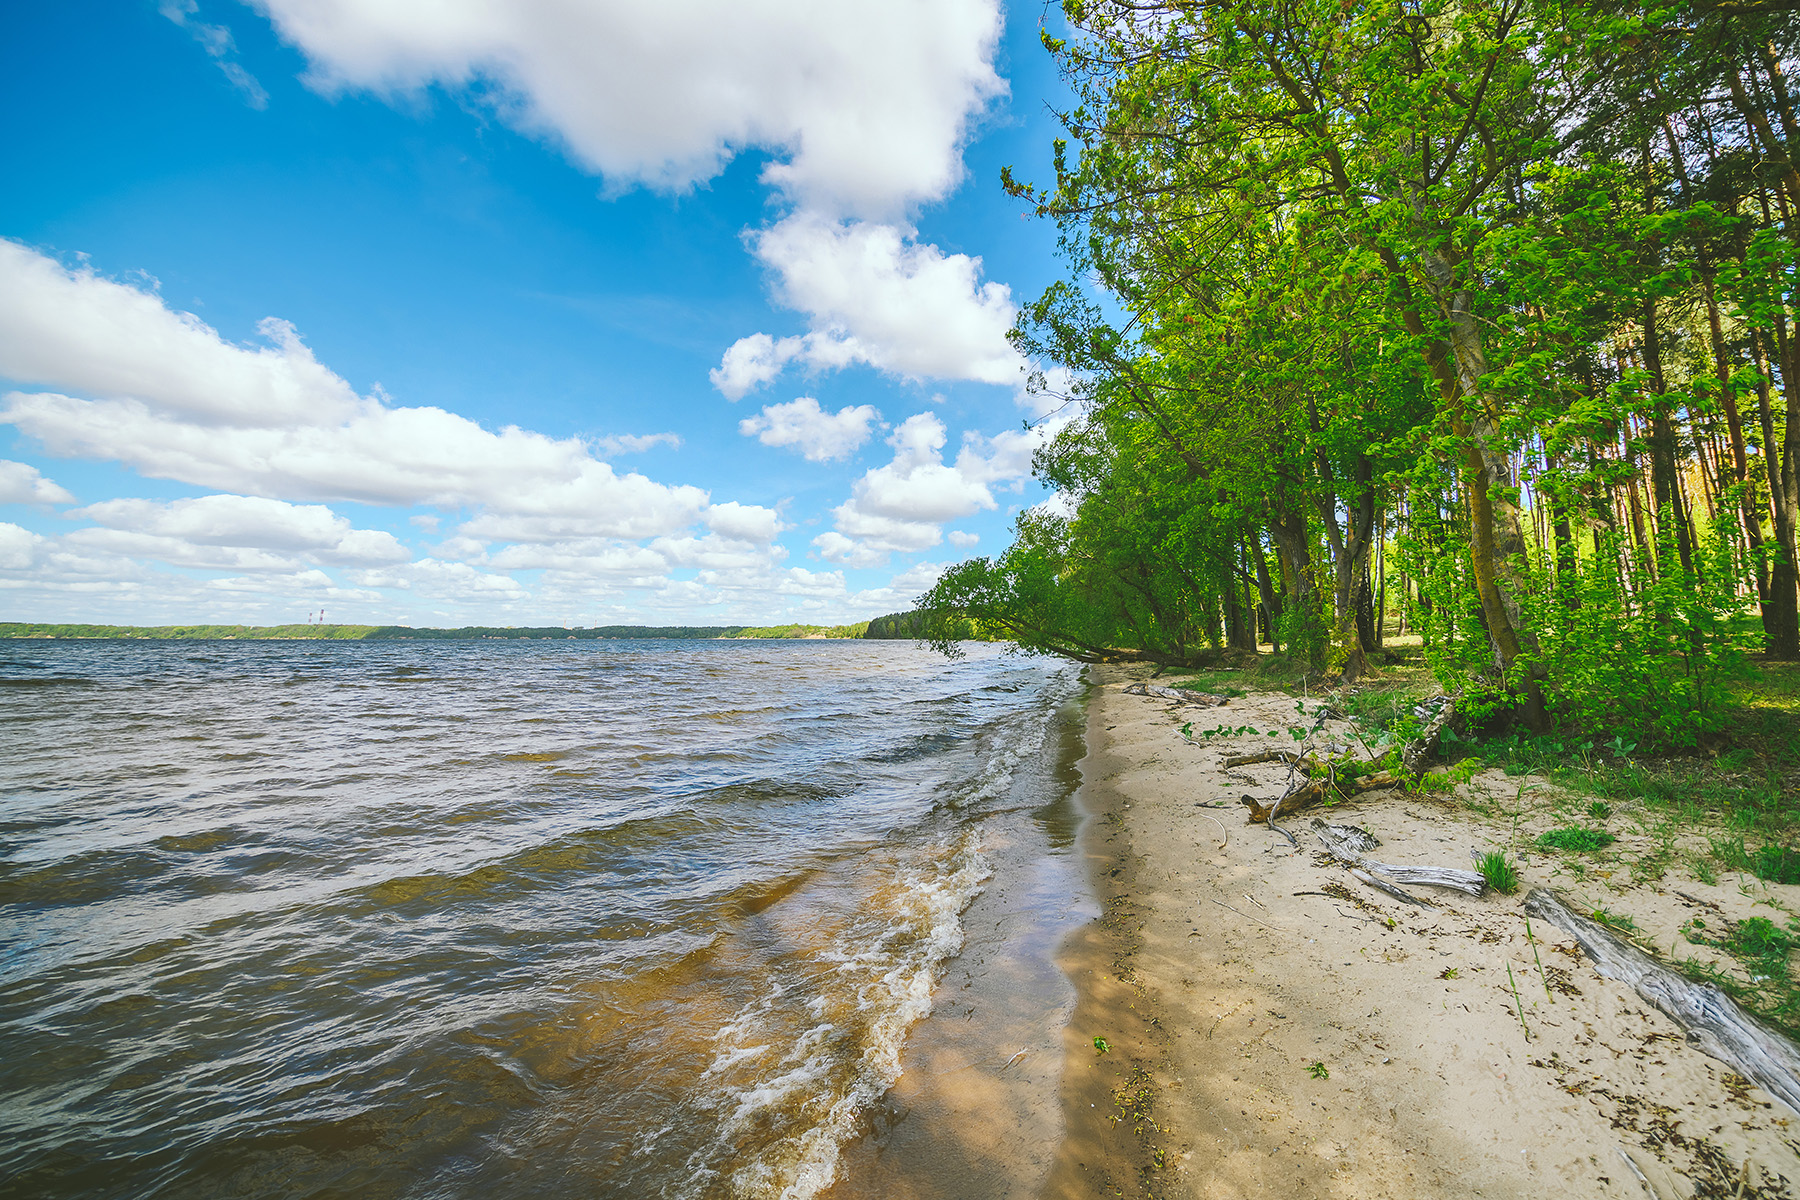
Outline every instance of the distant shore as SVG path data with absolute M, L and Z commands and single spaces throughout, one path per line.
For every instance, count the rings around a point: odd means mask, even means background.
M 1326 1197 L 1786 1195 L 1800 1178 L 1800 1118 L 1686 1041 L 1679 1027 L 1624 986 L 1600 977 L 1561 930 L 1526 927 L 1520 902 L 1526 888 L 1554 885 L 1585 905 L 1629 905 L 1642 940 L 1666 951 L 1697 913 L 1716 921 L 1797 911 L 1800 888 L 1723 878 L 1717 885 L 1556 876 L 1556 859 L 1534 855 L 1521 864 L 1521 894 L 1475 898 L 1421 887 L 1437 907 L 1412 909 L 1366 888 L 1315 850 L 1303 819 L 1292 821 L 1301 849 L 1246 819 L 1240 795 L 1279 795 L 1287 768 L 1279 763 L 1227 769 L 1221 759 L 1272 744 L 1232 728 L 1281 729 L 1294 717 L 1294 697 L 1255 693 L 1220 708 L 1225 734 L 1190 743 L 1178 729 L 1198 711 L 1120 690 L 1147 669 L 1093 667 L 1082 800 L 1091 815 L 1086 847 L 1104 915 L 1065 942 L 1061 958 L 1080 995 L 1064 1040 L 1064 1140 L 1045 1196 Z M 1462 786 L 1510 814 L 1488 818 L 1429 794 L 1370 793 L 1327 814 L 1377 833 L 1385 861 L 1453 866 L 1553 819 L 1547 783 L 1484 771 Z M 1349 740 L 1337 721 L 1324 734 Z
M 685 626 L 496 627 L 424 628 L 343 624 L 294 624 L 270 626 L 213 625 L 127 626 L 0 622 L 0 639 L 67 640 L 324 640 L 328 641 L 469 640 L 602 640 L 627 639 L 738 640 L 792 639 L 818 640 L 882 638 L 882 632 L 870 633 L 871 621 L 839 626 L 806 625 L 689 627 Z

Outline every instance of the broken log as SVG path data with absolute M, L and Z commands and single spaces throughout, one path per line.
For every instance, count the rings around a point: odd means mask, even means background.
M 1138 682 L 1123 688 L 1123 694 L 1148 696 L 1178 703 L 1211 707 L 1221 706 L 1229 703 L 1229 698 L 1219 695 Z
M 1358 826 L 1346 824 L 1330 824 L 1319 818 L 1314 818 L 1310 823 L 1312 828 L 1320 833 L 1322 839 L 1328 834 L 1347 850 L 1359 854 L 1372 850 L 1381 844 L 1379 839 L 1371 832 Z
M 1404 902 L 1421 907 L 1436 907 L 1430 901 L 1417 897 L 1394 885 L 1378 879 L 1362 870 L 1351 866 L 1349 873 L 1366 885 Z
M 1362 868 L 1378 872 L 1399 883 L 1450 888 L 1475 896 L 1483 895 L 1487 881 L 1478 872 L 1454 868 L 1389 864 L 1368 858 L 1360 847 L 1361 839 L 1353 835 L 1359 834 L 1372 840 L 1372 836 L 1354 826 L 1335 826 L 1315 818 L 1311 824 L 1322 845 L 1333 858 L 1354 870 Z
M 1644 1001 L 1670 1017 L 1686 1031 L 1689 1043 L 1730 1067 L 1800 1113 L 1800 1047 L 1751 1016 L 1716 986 L 1692 982 L 1613 934 L 1597 922 L 1573 912 L 1551 889 L 1533 888 L 1524 901 L 1525 913 L 1552 924 L 1573 936 L 1601 976 L 1629 985 Z

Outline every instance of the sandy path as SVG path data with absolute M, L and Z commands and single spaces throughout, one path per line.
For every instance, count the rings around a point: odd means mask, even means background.
M 1082 800 L 1092 815 L 1085 846 L 1106 915 L 1065 944 L 1061 962 L 1081 993 L 1065 1042 L 1064 1100 L 1067 1132 L 1047 1194 L 1236 1197 L 1782 1196 L 1800 1194 L 1800 1117 L 1686 1044 L 1679 1028 L 1622 987 L 1599 977 L 1558 930 L 1535 928 L 1535 955 L 1517 896 L 1473 898 L 1425 888 L 1440 907 L 1415 910 L 1363 887 L 1321 855 L 1300 819 L 1301 851 L 1246 819 L 1239 795 L 1276 796 L 1287 772 L 1279 764 L 1224 770 L 1223 756 L 1294 743 L 1257 735 L 1183 739 L 1180 724 L 1283 729 L 1296 722 L 1293 698 L 1262 694 L 1210 711 L 1120 692 L 1137 671 L 1103 668 L 1090 702 Z M 1427 796 L 1376 793 L 1329 814 L 1377 833 L 1385 861 L 1460 866 L 1513 830 Z M 1722 881 L 1718 887 L 1645 885 L 1632 910 L 1672 931 L 1695 905 L 1747 909 L 1757 898 Z M 1561 886 L 1580 904 L 1595 901 L 1528 858 L 1524 883 Z M 1476 779 L 1472 785 L 1515 796 L 1518 781 Z

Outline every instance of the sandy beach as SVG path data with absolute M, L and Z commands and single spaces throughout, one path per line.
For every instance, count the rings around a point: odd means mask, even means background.
M 1298 1197 L 1793 1196 L 1800 1185 L 1800 1116 L 1686 1042 L 1681 1028 L 1624 986 L 1600 977 L 1569 936 L 1540 924 L 1528 934 L 1521 901 L 1531 887 L 1554 887 L 1582 912 L 1602 907 L 1631 916 L 1639 943 L 1682 958 L 1710 953 L 1681 939 L 1684 922 L 1763 915 L 1783 923 L 1800 905 L 1800 890 L 1733 875 L 1708 886 L 1676 868 L 1651 879 L 1569 867 L 1552 855 L 1520 853 L 1520 893 L 1479 897 L 1417 887 L 1436 907 L 1413 908 L 1363 886 L 1321 852 L 1303 817 L 1290 821 L 1300 848 L 1247 818 L 1241 795 L 1279 796 L 1288 769 L 1280 763 L 1225 769 L 1224 757 L 1282 745 L 1266 733 L 1295 723 L 1294 697 L 1256 693 L 1212 710 L 1122 692 L 1148 669 L 1093 669 L 1081 801 L 1089 813 L 1083 849 L 1104 913 L 1063 942 L 1058 959 L 1079 993 L 1064 1039 L 1064 1136 L 1048 1181 L 1047 1196 Z M 1471 848 L 1521 851 L 1571 803 L 1542 781 L 1484 771 L 1452 793 L 1374 792 L 1328 811 L 1377 835 L 1387 862 L 1468 867 Z M 1622 847 L 1653 832 L 1625 810 L 1612 819 Z M 1183 722 L 1228 733 L 1183 738 Z M 1321 736 L 1350 741 L 1340 722 L 1327 722 Z

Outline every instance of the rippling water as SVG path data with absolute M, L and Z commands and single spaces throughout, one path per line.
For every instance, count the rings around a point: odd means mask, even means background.
M 959 916 L 986 879 L 982 825 L 1005 806 L 1014 767 L 1042 749 L 1053 713 L 1078 687 L 1072 669 L 978 649 L 951 663 L 910 642 L 141 643 L 0 642 L 0 1181 L 7 1194 L 42 1196 L 810 1196 L 828 1184 L 861 1112 L 895 1080 L 906 1031 L 930 1009 L 934 976 L 963 942 Z

